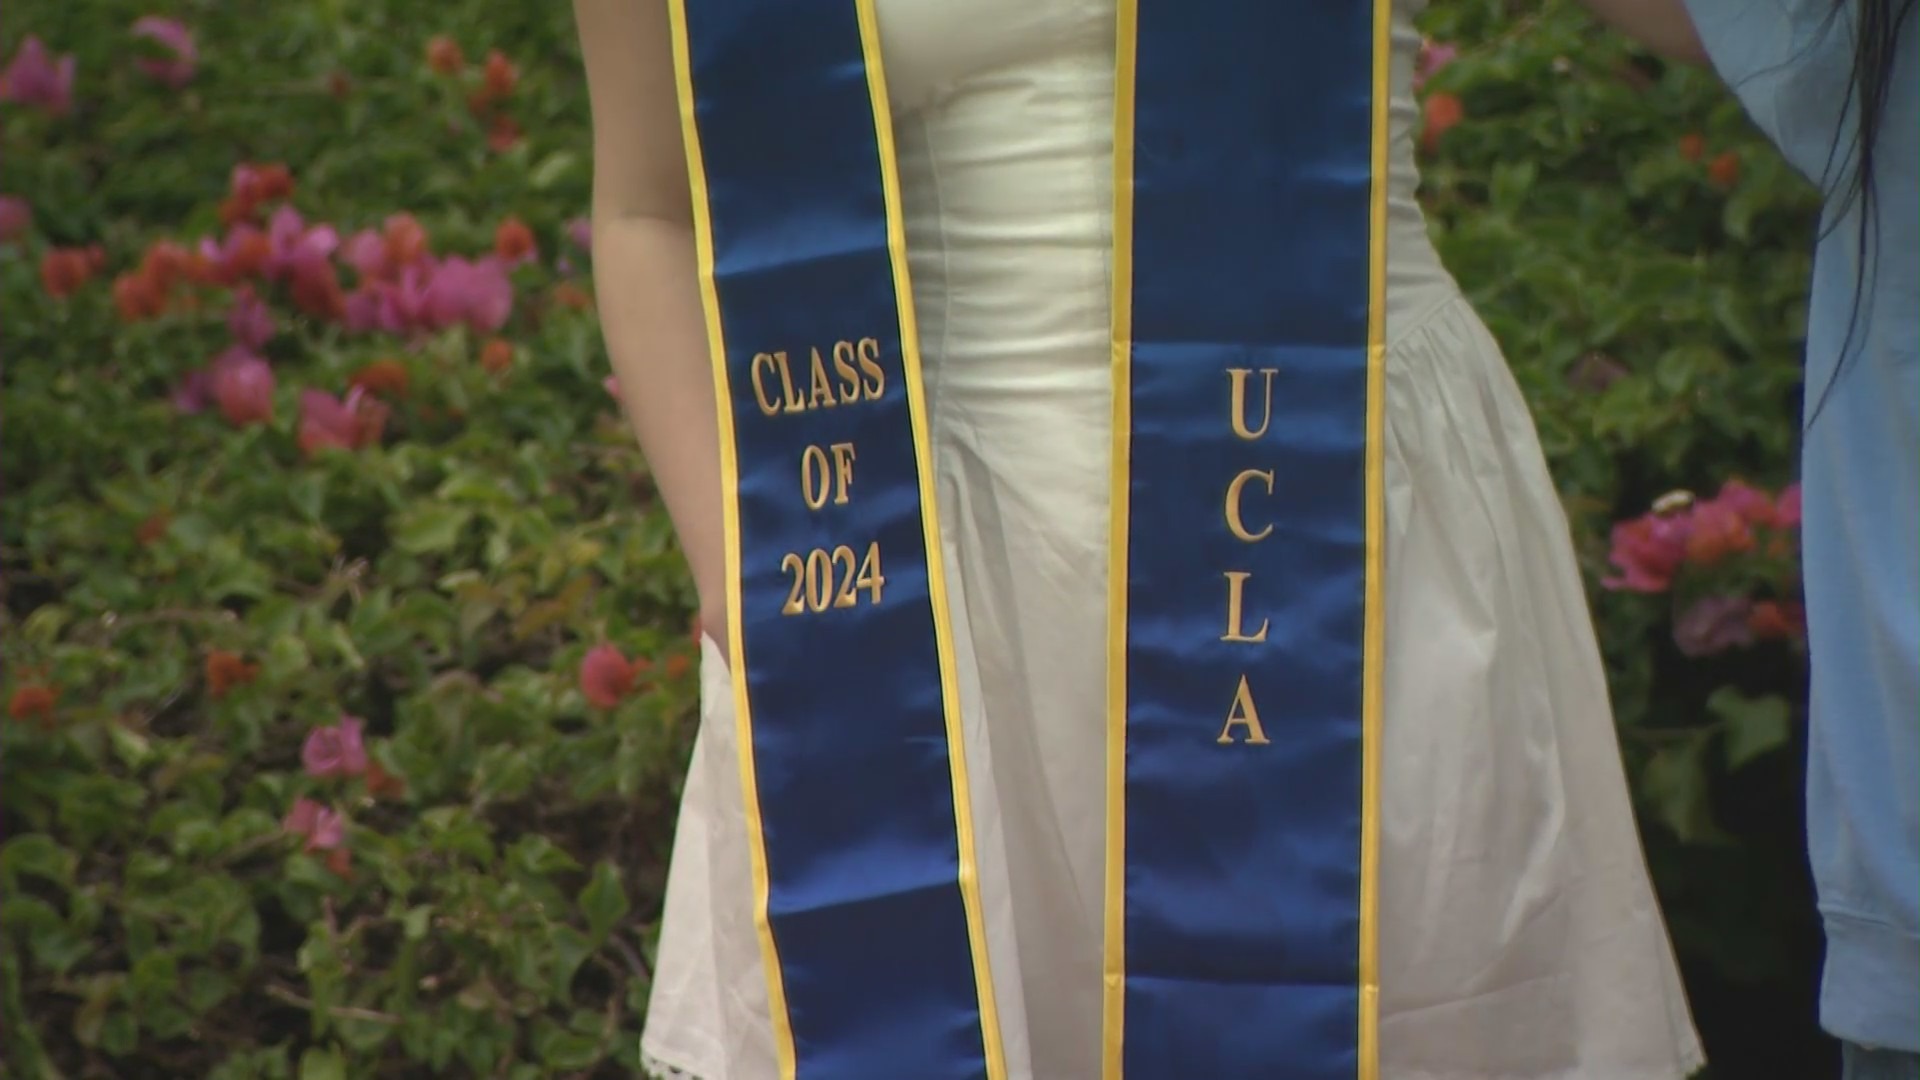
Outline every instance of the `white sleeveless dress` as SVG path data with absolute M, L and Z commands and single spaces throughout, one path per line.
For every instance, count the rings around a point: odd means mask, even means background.
M 1382 1063 L 1384 1080 L 1680 1080 L 1702 1057 L 1632 820 L 1602 669 L 1564 518 L 1527 409 L 1495 344 L 1434 255 L 1415 197 L 1412 4 L 1396 12 L 1388 304 L 1388 615 L 1381 886 Z M 1103 873 L 1105 618 L 1110 410 L 1109 335 L 1113 0 L 878 0 L 894 112 L 956 632 L 990 955 L 1013 1080 L 1098 1080 Z M 777 1076 L 756 936 L 728 677 L 710 642 L 703 663 L 704 716 L 681 808 L 643 1054 L 655 1074 L 714 1080 L 771 1080 Z

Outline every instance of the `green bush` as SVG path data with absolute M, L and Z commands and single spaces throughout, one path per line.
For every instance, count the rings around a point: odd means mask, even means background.
M 133 31 L 140 5 L 32 0 L 9 9 L 6 56 L 30 33 L 77 62 L 70 110 L 6 104 L 4 194 L 25 200 L 32 224 L 0 246 L 6 424 L 0 431 L 0 655 L 4 657 L 0 1000 L 6 1073 L 27 1078 L 614 1076 L 633 1074 L 674 805 L 695 714 L 690 585 L 611 397 L 573 222 L 588 201 L 586 105 L 565 5 L 459 0 L 422 15 L 405 2 L 176 6 L 199 54 L 184 86 L 142 66 L 172 53 Z M 1436 239 L 1504 344 L 1530 397 L 1595 585 L 1606 575 L 1610 528 L 1672 487 L 1712 491 L 1734 476 L 1774 489 L 1791 477 L 1810 200 L 1705 74 L 1660 69 L 1559 4 L 1443 0 L 1426 18 L 1431 35 L 1462 50 L 1431 77 L 1425 174 Z M 1796 815 L 1803 662 L 1790 635 L 1688 656 L 1674 641 L 1674 597 L 1596 589 L 1596 610 L 1653 867 L 1717 1058 L 1817 1053 L 1806 1012 L 1810 926 Z M 1791 602 L 1791 560 L 1740 549 L 1677 585 L 1687 606 L 1725 594 Z M 423 236 L 441 269 L 398 270 Z M 455 72 L 437 34 L 452 34 L 469 59 Z M 1772 1008 L 1774 1030 L 1734 1029 Z

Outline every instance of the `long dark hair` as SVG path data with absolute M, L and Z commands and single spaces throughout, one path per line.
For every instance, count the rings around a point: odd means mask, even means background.
M 1835 0 L 1827 28 L 1831 32 L 1850 6 L 1855 9 L 1854 52 L 1850 81 L 1837 121 L 1824 184 L 1829 203 L 1821 235 L 1838 225 L 1857 206 L 1859 282 L 1854 295 L 1848 331 L 1834 369 L 1808 417 L 1808 425 L 1816 417 L 1839 378 L 1858 329 L 1865 295 L 1879 252 L 1874 242 L 1878 213 L 1875 168 L 1880 137 L 1902 34 L 1909 28 L 1918 0 Z M 1851 146 L 1842 143 L 1849 119 L 1854 122 Z

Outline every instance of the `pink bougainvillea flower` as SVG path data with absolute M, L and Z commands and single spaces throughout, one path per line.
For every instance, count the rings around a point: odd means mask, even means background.
M 71 109 L 76 66 L 75 56 L 70 53 L 55 59 L 38 36 L 29 34 L 25 37 L 12 59 L 0 73 L 0 101 L 40 107 L 52 115 L 63 115 Z
M 340 258 L 364 281 L 387 277 L 391 269 L 387 254 L 387 246 L 384 239 L 378 231 L 371 229 L 363 229 L 346 238 L 340 249 Z
M 1782 529 L 1796 529 L 1801 525 L 1802 515 L 1801 487 L 1796 482 L 1782 490 L 1774 503 L 1773 524 Z
M 1750 525 L 1767 525 L 1773 522 L 1775 513 L 1774 500 L 1771 496 L 1736 479 L 1727 481 L 1714 501 L 1728 509 Z
M 434 267 L 430 262 L 403 266 L 394 282 L 379 293 L 378 322 L 381 329 L 394 334 L 417 333 L 436 328 L 431 322 L 429 316 Z
M 1603 580 L 1602 585 L 1609 589 L 1659 594 L 1669 588 L 1674 574 L 1686 557 L 1691 524 L 1691 515 L 1682 514 L 1651 514 L 1615 525 L 1612 531 L 1610 561 L 1621 573 Z
M 435 330 L 463 323 L 478 333 L 493 333 L 504 325 L 511 311 L 514 292 L 503 261 L 492 257 L 470 260 L 450 256 L 436 267 L 426 290 L 426 314 Z
M 1449 43 L 1424 40 L 1417 55 L 1413 85 L 1415 90 L 1421 89 L 1427 80 L 1456 59 L 1459 53 L 1458 46 Z
M 316 778 L 353 777 L 367 773 L 368 759 L 362 733 L 364 722 L 359 718 L 344 714 L 336 724 L 317 727 L 310 730 L 302 746 L 301 758 L 304 771 Z
M 322 260 L 297 263 L 289 280 L 289 297 L 298 309 L 312 318 L 331 321 L 343 321 L 347 315 L 346 294 L 341 284 L 335 266 L 330 262 Z
M 602 386 L 606 393 L 617 401 L 620 400 L 620 387 L 616 376 L 610 374 L 603 379 Z
M 200 368 L 189 372 L 176 387 L 169 398 L 176 411 L 184 415 L 193 415 L 205 410 L 212 398 L 212 376 L 206 368 Z
M 305 797 L 298 798 L 281 824 L 285 832 L 303 838 L 305 851 L 330 851 L 340 848 L 345 840 L 345 820 L 337 811 Z
M 339 245 L 338 233 L 332 226 L 324 224 L 309 227 L 297 210 L 283 204 L 271 215 L 268 226 L 269 253 L 266 263 L 266 273 L 275 278 L 290 278 L 303 269 L 315 269 L 327 262 Z
M 176 19 L 150 15 L 140 18 L 133 24 L 132 34 L 153 41 L 170 55 L 163 57 L 144 57 L 136 61 L 137 66 L 152 79 L 177 90 L 191 81 L 196 71 L 198 56 L 194 39 L 185 25 Z
M 369 283 L 346 294 L 343 311 L 342 322 L 349 331 L 360 333 L 374 330 L 379 327 L 379 313 L 381 301 L 381 291 Z
M 582 216 L 569 221 L 565 227 L 565 233 L 569 240 L 584 251 L 591 251 L 592 245 L 592 232 L 590 218 Z
M 199 253 L 208 263 L 216 280 L 229 286 L 250 277 L 264 273 L 272 252 L 272 246 L 267 234 L 257 226 L 246 222 L 238 222 L 231 227 L 225 237 L 217 242 L 213 237 L 202 238 L 198 248 Z
M 276 380 L 267 362 L 237 344 L 214 359 L 210 368 L 212 396 L 229 422 L 237 426 L 271 422 L 273 414 L 273 395 Z
M 251 350 L 259 350 L 274 336 L 276 329 L 273 315 L 267 304 L 261 300 L 251 287 L 243 285 L 235 291 L 227 319 L 227 325 L 236 344 Z
M 1673 631 L 1673 638 L 1683 654 L 1696 658 L 1715 654 L 1731 648 L 1749 645 L 1754 641 L 1754 631 L 1749 621 L 1753 605 L 1749 598 L 1733 596 L 1707 597 L 1696 602 L 1675 619 Z
M 30 205 L 20 197 L 8 195 L 0 195 L 0 243 L 12 242 L 29 229 L 32 223 L 32 211 Z
M 590 703 L 599 708 L 613 708 L 633 690 L 637 676 L 650 666 L 643 658 L 629 661 L 615 645 L 604 643 L 591 648 L 584 656 L 579 669 L 579 684 L 583 694 Z
M 382 436 L 389 411 L 387 406 L 368 395 L 362 387 L 353 387 L 343 398 L 315 389 L 303 390 L 300 400 L 301 414 L 297 439 L 301 450 L 309 456 L 324 449 L 355 450 L 377 443 Z

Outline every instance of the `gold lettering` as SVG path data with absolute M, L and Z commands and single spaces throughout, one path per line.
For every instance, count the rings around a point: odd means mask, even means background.
M 757 403 L 763 414 L 770 417 L 779 413 L 779 404 L 771 399 L 762 380 L 763 369 L 776 367 L 777 363 L 771 354 L 762 352 L 755 355 L 750 366 L 750 375 Z
M 1270 741 L 1265 734 L 1252 697 L 1247 677 L 1242 674 L 1224 726 L 1216 740 L 1217 744 L 1228 745 L 1235 743 L 1234 729 L 1241 726 L 1245 729 L 1244 742 L 1249 745 L 1267 745 Z
M 1224 506 L 1225 518 L 1229 529 L 1236 538 L 1248 543 L 1258 542 L 1272 533 L 1273 527 L 1270 523 L 1257 533 L 1250 532 L 1245 525 L 1241 507 L 1243 489 L 1249 480 L 1256 477 L 1263 478 L 1268 495 L 1273 495 L 1275 483 L 1275 473 L 1271 470 L 1248 469 L 1241 472 L 1231 481 L 1227 489 Z
M 863 338 L 857 344 L 857 358 L 860 368 L 867 378 L 863 387 L 866 400 L 877 400 L 885 393 L 885 372 L 878 362 L 880 351 L 880 343 L 874 338 Z
M 797 392 L 793 382 L 788 355 L 785 351 L 775 352 L 782 384 L 784 399 L 784 411 L 789 414 L 804 411 L 806 404 L 804 399 Z
M 1271 420 L 1273 385 L 1278 372 L 1276 368 L 1259 369 L 1264 377 L 1264 400 L 1263 416 L 1257 431 L 1248 427 L 1246 416 L 1247 402 L 1247 383 L 1253 369 L 1228 369 L 1231 386 L 1231 413 L 1232 427 L 1235 435 L 1244 440 L 1255 440 L 1267 431 Z
M 809 407 L 832 407 L 838 404 L 831 381 L 828 375 L 822 355 L 817 347 L 811 350 L 811 373 L 809 397 Z
M 833 363 L 840 380 L 840 402 L 850 404 L 860 399 L 861 393 L 860 373 L 856 366 L 856 350 L 853 342 L 839 341 L 833 346 Z
M 803 499 L 810 510 L 819 510 L 825 505 L 830 493 L 830 469 L 826 453 L 817 445 L 810 444 L 803 451 L 801 466 Z
M 781 609 L 783 615 L 818 614 L 831 609 L 858 606 L 860 591 L 866 590 L 868 604 L 879 605 L 885 580 L 881 570 L 879 544 L 871 542 L 862 558 L 850 547 L 844 544 L 831 549 L 815 549 L 805 554 L 789 553 L 782 557 L 781 570 L 791 577 L 788 596 Z
M 834 501 L 837 505 L 845 505 L 849 500 L 849 489 L 853 480 L 853 465 L 856 457 L 854 444 L 850 442 L 832 444 L 837 486 Z
M 1244 584 L 1252 575 L 1246 571 L 1229 571 L 1224 573 L 1228 583 L 1227 628 L 1220 640 L 1224 642 L 1252 643 L 1265 642 L 1271 621 L 1264 618 L 1258 630 L 1251 636 L 1244 634 L 1243 626 Z

